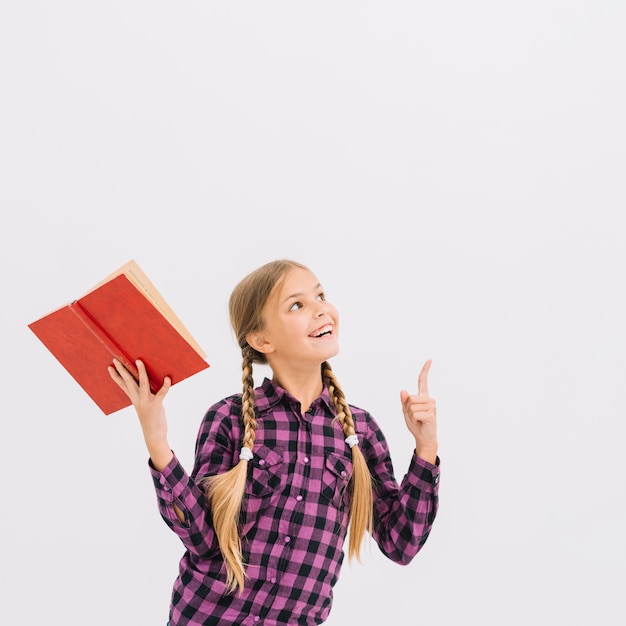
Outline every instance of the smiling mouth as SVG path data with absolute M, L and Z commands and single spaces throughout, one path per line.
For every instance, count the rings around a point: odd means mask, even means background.
M 333 326 L 330 324 L 328 324 L 318 329 L 309 335 L 309 337 L 316 338 L 320 338 L 326 336 L 331 335 L 333 331 Z

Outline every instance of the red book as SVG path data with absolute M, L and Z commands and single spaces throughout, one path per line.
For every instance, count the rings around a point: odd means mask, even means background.
M 81 297 L 27 325 L 105 414 L 110 414 L 131 404 L 127 396 L 110 377 L 107 367 L 115 356 L 137 379 L 136 360 L 141 359 L 146 366 L 152 391 L 156 392 L 161 386 L 166 375 L 175 384 L 208 367 L 206 355 L 173 311 L 136 263 L 131 260 L 102 281 Z

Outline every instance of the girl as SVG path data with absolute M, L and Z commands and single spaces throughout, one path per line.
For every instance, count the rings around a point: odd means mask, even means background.
M 368 412 L 348 404 L 327 360 L 338 353 L 338 312 L 326 299 L 320 283 L 307 267 L 287 259 L 267 263 L 243 279 L 234 289 L 229 300 L 230 319 L 243 355 L 243 392 L 218 401 L 206 412 L 197 437 L 194 470 L 188 476 L 169 446 L 163 401 L 171 384 L 168 377 L 155 395 L 150 392 L 145 366 L 138 360 L 139 382 L 117 361 L 109 369 L 112 379 L 127 393 L 138 415 L 150 457 L 150 464 L 161 516 L 186 546 L 171 598 L 169 626 L 284 625 L 310 625 L 324 623 L 331 609 L 332 593 L 343 559 L 343 544 L 350 524 L 348 555 L 358 559 L 365 534 L 370 533 L 386 556 L 402 565 L 410 562 L 426 541 L 437 512 L 439 472 L 437 450 L 435 401 L 427 395 L 428 360 L 419 375 L 417 395 L 402 391 L 400 397 L 405 421 L 415 440 L 415 450 L 402 484 L 396 483 L 385 437 Z M 268 363 L 273 375 L 254 390 L 252 364 Z

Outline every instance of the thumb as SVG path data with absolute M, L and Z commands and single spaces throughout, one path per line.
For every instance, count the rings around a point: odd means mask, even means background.
M 403 389 L 400 393 L 400 398 L 403 408 L 405 404 L 410 395 L 408 391 L 404 390 Z
M 171 386 L 171 379 L 168 375 L 164 379 L 162 387 L 161 387 L 155 395 L 157 397 L 162 400 L 165 396 L 169 390 Z

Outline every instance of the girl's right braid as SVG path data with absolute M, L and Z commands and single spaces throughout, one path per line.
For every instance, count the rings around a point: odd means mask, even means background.
M 254 350 L 247 344 L 242 350 L 243 361 L 242 366 L 242 381 L 243 385 L 242 402 L 242 414 L 244 430 L 242 445 L 248 448 L 252 451 L 254 447 L 256 423 L 254 407 L 255 406 L 253 370 L 253 356 Z
M 254 445 L 256 424 L 254 408 L 254 387 L 252 369 L 253 349 L 246 345 L 242 350 L 242 375 L 243 389 L 242 398 L 243 440 L 238 463 L 231 469 L 221 474 L 210 476 L 202 480 L 211 510 L 214 528 L 225 564 L 227 575 L 227 587 L 230 592 L 236 588 L 243 590 L 246 575 L 238 524 L 247 480 L 248 463 L 252 456 L 252 450 Z

